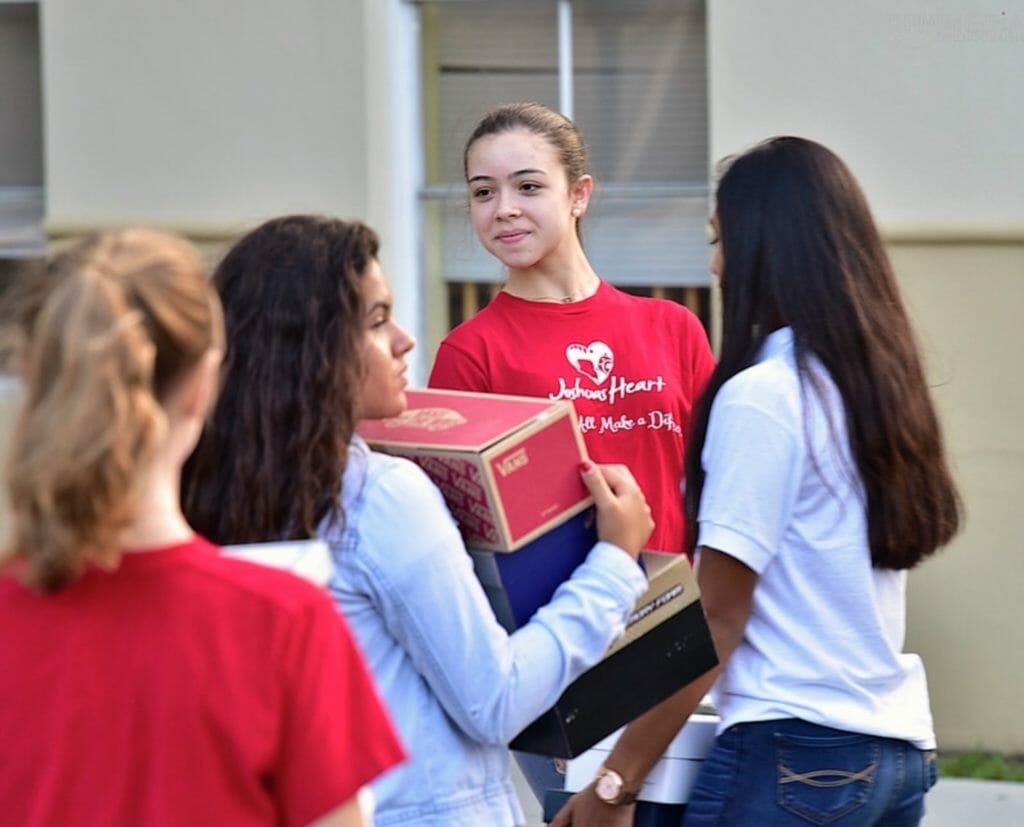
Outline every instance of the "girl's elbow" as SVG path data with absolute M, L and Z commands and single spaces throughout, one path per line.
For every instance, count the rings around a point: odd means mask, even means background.
M 523 727 L 510 725 L 507 721 L 499 720 L 491 716 L 479 716 L 471 715 L 461 723 L 460 727 L 464 735 L 476 743 L 487 746 L 507 746 Z
M 741 617 L 727 608 L 705 605 L 705 615 L 720 664 L 724 665 L 726 661 L 742 640 L 746 622 L 746 616 Z

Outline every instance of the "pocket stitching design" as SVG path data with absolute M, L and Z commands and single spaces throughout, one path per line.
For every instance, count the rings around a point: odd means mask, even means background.
M 844 817 L 863 805 L 868 799 L 880 761 L 880 747 L 872 739 L 861 737 L 855 738 L 808 739 L 799 737 L 792 739 L 780 738 L 776 744 L 778 779 L 778 804 L 788 811 L 813 824 L 825 825 Z M 822 748 L 848 746 L 861 740 L 867 748 L 868 765 L 858 771 L 831 769 L 818 769 L 800 773 L 787 766 L 791 748 Z M 837 808 L 826 811 L 800 800 L 797 794 L 801 786 L 823 789 L 845 787 L 859 782 L 860 787 L 853 797 Z M 823 780 L 832 776 L 835 780 Z

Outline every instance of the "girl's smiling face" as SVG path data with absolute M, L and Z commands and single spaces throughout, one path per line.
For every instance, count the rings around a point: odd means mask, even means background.
M 510 269 L 528 269 L 576 244 L 576 219 L 585 212 L 592 187 L 590 176 L 583 176 L 571 186 L 554 147 L 543 137 L 524 129 L 514 129 L 480 138 L 472 145 L 467 155 L 467 170 L 471 217 L 474 228 L 483 246 Z

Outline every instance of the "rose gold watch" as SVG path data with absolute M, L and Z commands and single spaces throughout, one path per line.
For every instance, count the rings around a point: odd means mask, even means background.
M 639 791 L 628 791 L 624 789 L 625 783 L 621 775 L 615 771 L 602 765 L 595 776 L 594 791 L 598 798 L 607 804 L 617 806 L 630 804 L 637 799 Z

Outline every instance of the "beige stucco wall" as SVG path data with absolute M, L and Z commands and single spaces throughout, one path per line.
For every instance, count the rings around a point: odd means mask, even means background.
M 398 319 L 421 340 L 423 307 L 419 288 L 417 214 L 418 156 L 408 148 L 419 126 L 415 74 L 417 48 L 416 7 L 401 0 L 182 0 L 172 3 L 155 0 L 47 0 L 41 5 L 47 233 L 54 238 L 111 225 L 145 223 L 184 232 L 217 257 L 227 241 L 263 219 L 289 212 L 320 212 L 367 221 L 383 238 L 381 262 L 391 278 Z M 424 376 L 422 348 L 411 358 L 413 379 Z
M 908 649 L 920 653 L 925 659 L 940 746 L 946 749 L 992 748 L 1015 753 L 1024 752 L 1024 713 L 1018 678 L 1024 671 L 1024 646 L 1020 645 L 1024 620 L 1019 592 L 1024 579 L 1024 529 L 1020 503 L 1024 485 L 1024 440 L 1020 434 L 1024 413 L 1024 386 L 1020 381 L 1021 310 L 1024 306 L 1024 241 L 1016 244 L 957 244 L 897 243 L 891 245 L 892 258 L 920 337 L 967 513 L 966 528 L 952 546 L 911 574 L 909 593 Z
M 1024 168 L 1024 115 L 1019 80 L 1024 74 L 1024 7 L 999 0 L 819 0 L 773 0 L 769 3 L 708 0 L 708 14 L 711 153 L 713 160 L 774 134 L 796 134 L 822 141 L 847 161 L 860 180 L 879 219 L 890 230 L 958 233 L 1024 229 L 1024 191 L 1017 173 Z
M 1024 76 L 1024 11 L 993 0 L 932 0 L 925 4 L 901 0 L 736 2 L 708 0 L 712 161 L 776 133 L 796 134 L 819 140 L 839 153 L 858 176 L 887 237 L 897 274 L 919 335 L 967 513 L 966 527 L 951 547 L 910 575 L 907 648 L 925 657 L 940 747 L 949 750 L 979 748 L 1024 752 L 1024 705 L 1019 701 L 1018 676 L 1024 673 L 1024 647 L 1019 644 L 1024 617 L 1017 590 L 1024 579 L 1024 534 L 1018 514 L 1024 483 L 1024 451 L 1018 423 L 1024 421 L 1024 390 L 1016 377 L 1024 293 L 1024 188 L 1017 173 L 1024 168 L 1024 107 L 1020 106 L 1019 78 Z
M 139 222 L 161 225 L 203 236 L 231 233 L 260 219 L 290 211 L 326 211 L 345 216 L 363 216 L 367 204 L 366 61 L 363 3 L 302 0 L 276 3 L 235 0 L 164 2 L 153 0 L 47 0 L 41 4 L 47 229 L 57 235 L 108 224 Z

